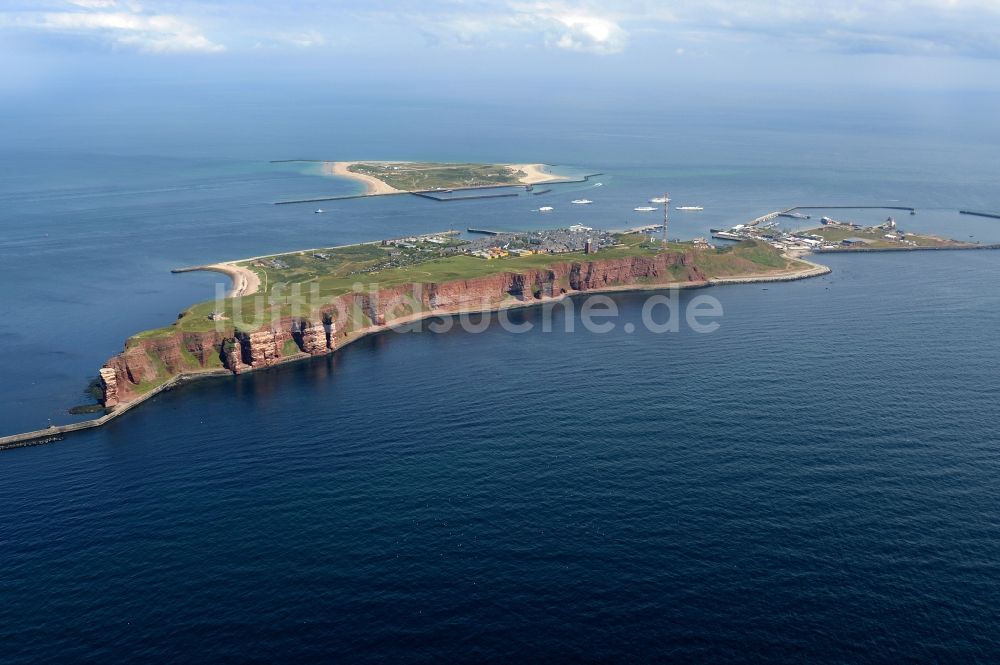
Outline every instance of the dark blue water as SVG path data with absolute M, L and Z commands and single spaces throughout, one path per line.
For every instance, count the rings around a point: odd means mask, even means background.
M 684 658 L 809 660 L 990 659 L 998 652 L 998 438 L 1000 353 L 982 337 L 1000 323 L 1000 297 L 976 287 L 1000 278 L 1000 265 L 987 253 L 834 257 L 835 274 L 808 283 L 716 288 L 726 316 L 715 334 L 573 333 L 508 334 L 496 326 L 480 334 L 387 334 L 360 342 L 329 358 L 239 378 L 191 385 L 166 394 L 104 430 L 76 436 L 58 445 L 6 453 L 0 493 L 3 510 L 2 640 L 15 663 L 55 653 L 64 658 L 387 657 L 421 660 L 539 658 L 610 659 L 656 654 Z M 622 295 L 620 323 L 639 323 L 642 295 Z M 538 310 L 517 314 L 532 322 Z
M 803 283 L 721 287 L 680 296 L 714 295 L 725 310 L 714 334 L 652 334 L 639 325 L 645 294 L 616 295 L 621 314 L 609 334 L 555 331 L 379 335 L 325 358 L 236 378 L 202 381 L 163 394 L 108 427 L 0 455 L 0 661 L 135 659 L 187 661 L 212 659 L 615 660 L 650 658 L 801 661 L 997 660 L 1000 596 L 1000 441 L 996 435 L 1000 256 L 993 251 L 821 257 L 835 272 Z M 169 275 L 170 267 L 447 227 L 615 226 L 645 220 L 631 209 L 664 190 L 707 208 L 703 215 L 676 216 L 675 233 L 686 238 L 793 203 L 896 202 L 922 208 L 904 227 L 1000 241 L 997 223 L 957 216 L 958 207 L 1000 208 L 992 180 L 992 149 L 974 114 L 947 125 L 916 106 L 909 115 L 830 111 L 808 116 L 748 114 L 726 126 L 721 116 L 623 115 L 614 126 L 602 112 L 583 108 L 570 132 L 543 108 L 538 128 L 482 130 L 489 111 L 441 110 L 441 123 L 386 157 L 436 158 L 423 142 L 442 138 L 446 121 L 472 144 L 459 158 L 547 159 L 606 173 L 585 210 L 566 205 L 589 185 L 568 185 L 546 196 L 438 204 L 404 197 L 330 204 L 327 216 L 272 201 L 353 190 L 300 166 L 272 166 L 235 149 L 216 157 L 185 145 L 99 154 L 81 137 L 80 151 L 57 161 L 43 149 L 3 156 L 0 264 L 6 315 L 0 319 L 0 424 L 4 433 L 64 420 L 94 370 L 136 330 L 165 324 L 192 301 L 211 298 L 217 276 Z M 367 133 L 363 124 L 337 134 L 353 157 Z M 541 310 L 523 310 L 514 320 L 540 323 Z M 551 217 L 532 212 L 542 201 L 557 208 Z

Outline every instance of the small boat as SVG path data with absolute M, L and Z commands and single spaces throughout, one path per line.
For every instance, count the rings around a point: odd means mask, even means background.
M 594 184 L 593 187 L 598 187 L 603 186 L 603 184 L 602 182 L 598 182 Z
M 325 213 L 325 210 L 324 210 L 320 208 L 314 211 L 314 214 L 321 214 Z
M 591 204 L 594 202 L 593 201 L 586 199 L 577 199 L 570 202 L 573 204 L 582 205 Z
M 634 211 L 643 212 L 649 212 L 657 210 L 657 208 L 650 206 L 639 206 L 641 207 L 636 207 L 635 206 Z
M 549 212 L 555 209 L 551 206 L 543 206 L 538 209 L 539 212 Z
M 702 211 L 705 209 L 701 206 L 678 206 L 675 210 L 682 211 Z
M 665 197 L 656 197 L 649 199 L 649 203 L 659 204 L 663 204 L 668 202 L 672 199 Z

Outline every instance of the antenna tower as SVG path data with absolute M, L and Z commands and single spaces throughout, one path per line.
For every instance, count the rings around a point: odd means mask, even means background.
M 670 202 L 669 194 L 665 193 L 664 196 L 664 200 L 663 237 L 663 242 L 665 245 L 668 241 L 669 207 L 669 200 Z

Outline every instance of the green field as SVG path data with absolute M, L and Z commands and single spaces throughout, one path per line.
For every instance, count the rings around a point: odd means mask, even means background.
M 502 164 L 444 163 L 372 163 L 352 163 L 348 171 L 374 177 L 399 190 L 412 191 L 518 184 L 525 173 Z
M 600 261 L 640 256 L 652 256 L 664 252 L 691 252 L 698 269 L 708 277 L 720 277 L 750 275 L 794 267 L 778 251 L 763 243 L 747 242 L 716 249 L 696 249 L 690 243 L 650 244 L 644 235 L 624 235 L 619 237 L 620 245 L 589 255 L 578 252 L 505 257 L 489 261 L 464 254 L 455 254 L 456 240 L 440 246 L 420 241 L 408 250 L 372 244 L 293 253 L 240 263 L 259 274 L 262 290 L 256 295 L 197 304 L 187 310 L 170 326 L 140 333 L 135 338 L 151 338 L 171 334 L 177 331 L 204 332 L 215 330 L 219 322 L 208 317 L 219 308 L 226 317 L 222 324 L 231 329 L 252 330 L 283 316 L 307 316 L 336 297 L 357 290 L 382 289 L 418 283 L 438 283 L 482 277 L 504 272 L 513 273 L 545 268 L 558 263 Z

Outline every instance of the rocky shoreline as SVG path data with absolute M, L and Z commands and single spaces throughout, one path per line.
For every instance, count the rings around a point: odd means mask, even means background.
M 665 254 L 655 256 L 556 264 L 547 269 L 522 272 L 505 272 L 485 277 L 434 284 L 413 284 L 367 293 L 352 293 L 339 296 L 307 318 L 287 316 L 253 332 L 187 332 L 179 330 L 164 338 L 130 340 L 123 352 L 111 358 L 99 371 L 105 406 L 109 411 L 100 418 L 0 438 L 0 450 L 27 445 L 32 441 L 56 438 L 63 434 L 101 426 L 164 391 L 193 379 L 240 374 L 331 353 L 363 337 L 407 325 L 425 319 L 537 306 L 582 294 L 657 290 L 799 280 L 831 272 L 829 268 L 794 256 L 808 268 L 739 276 L 708 278 L 701 274 L 690 253 Z M 425 310 L 394 317 L 389 307 L 408 298 L 419 299 Z M 348 317 L 347 324 L 338 324 L 338 312 L 361 312 L 367 325 L 358 325 Z M 170 376 L 152 387 L 164 367 Z M 681 272 L 686 279 L 663 279 Z M 291 341 L 295 344 L 295 352 L 285 353 Z M 189 367 L 192 358 L 198 363 L 198 367 Z

